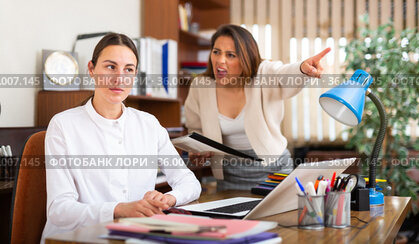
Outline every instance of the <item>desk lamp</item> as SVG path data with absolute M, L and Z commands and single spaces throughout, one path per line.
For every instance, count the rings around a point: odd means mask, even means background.
M 383 106 L 378 97 L 371 92 L 368 88 L 373 81 L 373 78 L 366 72 L 362 70 L 356 70 L 350 79 L 322 94 L 319 99 L 319 103 L 324 111 L 336 120 L 348 126 L 356 126 L 361 122 L 366 94 L 373 102 L 378 110 L 380 118 L 380 127 L 369 162 L 369 195 L 370 205 L 375 205 L 384 204 L 384 198 L 383 193 L 376 191 L 376 165 L 381 147 L 384 139 L 387 122 L 386 114 Z

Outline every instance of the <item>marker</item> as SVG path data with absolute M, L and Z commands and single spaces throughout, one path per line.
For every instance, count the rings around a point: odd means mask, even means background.
M 315 188 L 312 182 L 310 180 L 306 185 L 306 187 L 307 191 L 310 196 L 315 196 L 317 195 L 316 192 Z
M 314 187 L 317 192 L 319 184 L 324 178 L 323 175 L 319 175 L 315 182 Z
M 335 188 L 334 187 L 335 180 L 336 176 L 336 172 L 334 172 L 332 177 L 330 187 L 331 185 L 331 189 Z
M 320 181 L 319 186 L 317 190 L 317 195 L 325 195 L 327 186 L 328 186 L 328 182 L 324 180 L 322 181 Z

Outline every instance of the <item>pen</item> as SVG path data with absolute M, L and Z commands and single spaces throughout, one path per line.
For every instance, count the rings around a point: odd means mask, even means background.
M 307 207 L 308 206 L 304 206 L 303 210 L 299 218 L 298 223 L 299 224 L 301 224 L 303 220 L 305 215 L 306 215 L 308 210 Z M 304 195 L 304 194 L 301 190 L 298 184 L 299 183 L 295 183 L 295 186 L 299 195 Z
M 345 178 L 341 178 L 341 179 L 337 188 L 337 191 L 341 191 L 340 190 L 344 189 L 344 188 L 346 184 L 345 181 L 346 183 L 346 176 Z
M 346 188 L 349 182 L 350 178 L 349 176 L 347 177 L 346 178 L 345 176 L 344 181 L 341 188 L 339 189 L 341 190 L 346 191 Z
M 317 213 L 316 211 L 315 213 L 315 209 L 313 205 L 305 191 L 304 187 L 303 186 L 299 180 L 298 177 L 295 177 L 296 183 L 297 181 L 298 186 L 303 194 L 308 204 L 308 205 L 313 211 L 316 215 L 315 218 L 316 216 L 317 221 L 321 224 L 323 224 L 323 220 L 322 219 Z
M 341 179 L 339 176 L 337 177 L 336 178 L 332 191 L 336 191 L 338 186 Z
M 297 193 L 300 195 L 304 195 L 304 192 L 303 192 L 298 184 L 299 183 L 295 183 L 296 189 L 297 189 Z

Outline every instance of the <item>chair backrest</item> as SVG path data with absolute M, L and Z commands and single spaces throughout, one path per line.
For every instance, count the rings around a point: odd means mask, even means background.
M 41 239 L 43 229 L 46 222 L 46 181 L 44 144 L 46 131 L 41 131 L 34 134 L 27 140 L 17 170 L 17 174 L 15 180 L 15 184 L 13 192 L 11 218 L 11 230 L 10 239 L 11 243 L 39 243 Z

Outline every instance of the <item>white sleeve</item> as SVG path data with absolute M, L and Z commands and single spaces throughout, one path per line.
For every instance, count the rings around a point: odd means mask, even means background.
M 66 154 L 70 145 L 66 145 L 62 129 L 57 121 L 53 118 L 50 123 L 47 130 L 45 141 L 46 171 L 47 197 L 47 218 L 51 223 L 64 230 L 71 230 L 81 226 L 85 226 L 95 224 L 102 222 L 108 222 L 113 220 L 114 209 L 118 202 L 101 202 L 93 204 L 86 204 L 78 201 L 79 197 L 75 182 L 74 173 L 71 169 L 63 167 L 59 169 L 56 165 L 56 159 L 64 160 L 62 156 Z
M 162 171 L 166 176 L 167 181 L 173 190 L 165 194 L 172 194 L 176 199 L 176 206 L 183 205 L 199 198 L 201 191 L 201 187 L 200 183 L 197 179 L 192 171 L 186 167 L 186 166 L 171 142 L 169 136 L 167 132 L 160 124 L 157 132 L 159 137 L 158 147 L 159 159 L 159 166 Z
M 263 61 L 260 65 L 258 71 L 258 75 L 261 75 L 263 79 L 270 75 L 281 75 L 279 82 L 279 86 L 282 99 L 287 99 L 299 93 L 305 85 L 310 78 L 306 75 L 301 72 L 300 67 L 303 62 L 299 62 L 290 64 L 284 64 L 280 61 Z M 272 91 L 272 87 L 263 88 L 266 90 Z

